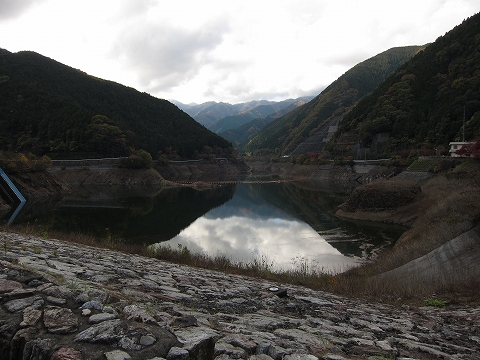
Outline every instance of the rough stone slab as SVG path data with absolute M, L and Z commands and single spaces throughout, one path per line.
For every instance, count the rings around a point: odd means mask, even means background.
M 317 305 L 321 307 L 332 307 L 336 304 L 328 300 L 324 300 L 319 298 L 304 296 L 296 296 L 295 298 L 299 300 L 301 300 Z
M 28 298 L 22 299 L 11 300 L 4 304 L 5 308 L 10 312 L 14 313 L 15 312 L 23 311 L 26 307 L 32 306 L 36 308 L 39 308 L 44 302 L 43 298 L 40 296 L 36 295 Z
M 65 273 L 71 273 L 76 275 L 84 273 L 85 269 L 83 267 L 74 265 L 68 263 L 64 263 L 59 261 L 51 260 L 47 260 L 46 262 L 48 266 L 52 267 L 56 269 Z
M 115 314 L 107 313 L 102 313 L 98 314 L 95 314 L 89 317 L 88 322 L 91 324 L 96 324 L 104 321 L 111 320 L 116 318 L 116 316 Z M 86 310 L 90 310 L 88 309 L 83 309 Z
M 97 342 L 110 344 L 117 343 L 127 332 L 127 328 L 125 324 L 119 319 L 114 319 L 97 324 L 92 326 L 81 332 L 75 336 L 74 341 L 78 342 L 82 342 L 97 343 Z
M 21 327 L 34 326 L 38 323 L 42 316 L 42 311 L 34 308 L 28 307 L 24 310 L 23 315 L 23 320 L 20 324 Z
M 310 354 L 301 354 L 295 353 L 293 354 L 288 354 L 282 359 L 285 360 L 317 360 L 319 359 L 315 356 Z
M 71 348 L 61 348 L 54 352 L 51 357 L 50 360 L 83 360 L 83 357 L 81 352 L 75 349 Z
M 132 359 L 130 355 L 127 353 L 121 350 L 116 350 L 112 351 L 105 353 L 105 356 L 107 360 L 130 360 Z
M 221 333 L 217 331 L 210 328 L 204 327 L 190 327 L 186 328 L 183 328 L 174 332 L 179 341 L 185 345 L 197 344 L 206 340 L 212 339 L 216 342 L 221 337 Z
M 233 346 L 231 344 L 219 341 L 215 344 L 214 351 L 214 356 L 216 357 L 220 355 L 227 355 L 232 358 L 235 359 L 242 359 L 246 358 L 247 354 L 245 350 L 241 348 Z
M 74 315 L 70 309 L 58 307 L 50 306 L 46 306 L 44 310 L 44 314 L 43 319 L 44 324 L 50 333 L 64 334 L 76 332 L 78 328 L 78 318 Z
M 0 294 L 3 294 L 8 293 L 16 289 L 22 289 L 22 285 L 20 282 L 8 280 L 3 278 L 1 279 L 0 280 Z
M 46 301 L 55 305 L 62 305 L 66 304 L 67 300 L 63 298 L 59 298 L 52 296 L 47 296 Z
M 168 360 L 189 360 L 190 358 L 189 352 L 185 349 L 177 347 L 172 347 L 169 351 L 166 358 Z

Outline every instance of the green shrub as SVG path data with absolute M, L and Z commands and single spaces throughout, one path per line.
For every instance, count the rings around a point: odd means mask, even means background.
M 140 169 L 144 168 L 148 169 L 152 167 L 153 163 L 152 156 L 146 150 L 141 149 L 136 151 L 128 157 L 123 159 L 122 158 L 121 167 L 135 169 Z

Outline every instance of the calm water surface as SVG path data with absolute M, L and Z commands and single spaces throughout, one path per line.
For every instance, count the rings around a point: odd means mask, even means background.
M 153 246 L 166 245 L 176 247 L 180 244 L 195 252 L 202 252 L 213 256 L 221 254 L 242 262 L 261 261 L 283 269 L 290 269 L 305 264 L 336 272 L 342 271 L 373 256 L 381 249 L 391 246 L 401 233 L 402 229 L 386 226 L 375 226 L 342 221 L 334 216 L 335 207 L 343 202 L 349 189 L 335 190 L 325 184 L 303 183 L 283 183 L 231 185 L 200 191 L 189 188 L 180 188 L 159 190 L 131 189 L 115 192 L 109 189 L 90 189 L 50 203 L 27 204 L 15 220 L 16 223 L 37 223 L 46 231 L 72 232 L 93 235 L 100 239 Z

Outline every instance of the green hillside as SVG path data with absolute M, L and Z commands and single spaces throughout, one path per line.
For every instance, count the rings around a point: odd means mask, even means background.
M 248 141 L 252 137 L 260 131 L 267 124 L 276 118 L 270 115 L 266 117 L 254 119 L 243 125 L 242 126 L 219 133 L 219 135 L 226 139 L 232 143 L 235 149 L 242 148 Z
M 269 124 L 250 140 L 243 150 L 248 153 L 253 153 L 261 151 L 272 152 L 278 149 L 284 154 L 288 154 L 295 150 L 297 146 L 318 132 L 322 132 L 332 124 L 337 123 L 351 108 L 358 100 L 373 90 L 378 86 L 400 66 L 417 53 L 423 47 L 415 46 L 410 46 L 390 49 L 357 65 L 348 71 L 328 87 L 319 95 L 311 101 Z
M 184 158 L 192 158 L 195 154 L 203 152 L 205 147 L 216 148 L 218 152 L 227 153 L 231 151 L 231 143 L 208 130 L 170 102 L 153 97 L 117 83 L 96 78 L 33 52 L 11 53 L 1 48 L 0 55 L 0 150 L 28 152 L 38 155 L 48 154 L 52 157 L 97 156 L 114 156 L 127 155 L 135 149 L 144 149 L 156 157 L 159 151 L 166 153 L 174 153 Z
M 252 109 L 235 115 L 224 117 L 208 128 L 212 131 L 218 134 L 222 134 L 221 133 L 231 129 L 235 129 L 255 119 L 259 118 L 263 118 L 273 113 L 277 110 L 275 105 L 262 105 Z
M 463 139 L 462 131 L 464 115 L 466 120 L 465 133 L 466 141 L 480 135 L 480 14 L 476 14 L 465 21 L 437 40 L 405 64 L 391 77 L 370 95 L 359 102 L 345 118 L 331 142 L 327 147 L 335 153 L 341 153 L 356 144 L 374 151 L 380 148 L 376 155 L 381 156 L 404 152 L 414 149 L 420 149 L 426 154 L 447 150 L 448 142 Z M 378 147 L 380 138 L 384 140 L 382 146 Z

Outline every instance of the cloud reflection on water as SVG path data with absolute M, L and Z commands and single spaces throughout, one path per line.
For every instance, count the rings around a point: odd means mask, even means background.
M 223 253 L 232 259 L 248 263 L 255 259 L 265 259 L 276 267 L 287 270 L 295 268 L 300 261 L 333 272 L 340 272 L 358 263 L 357 260 L 345 256 L 332 246 L 307 224 L 299 221 L 275 217 L 269 218 L 255 218 L 236 215 L 222 218 L 208 218 L 208 216 L 201 217 L 194 222 L 177 236 L 162 244 L 168 244 L 175 248 L 180 244 L 195 252 L 201 252 L 213 256 Z

